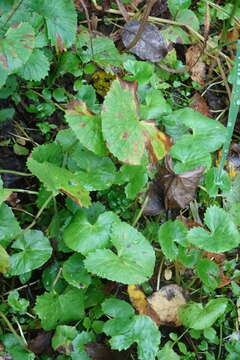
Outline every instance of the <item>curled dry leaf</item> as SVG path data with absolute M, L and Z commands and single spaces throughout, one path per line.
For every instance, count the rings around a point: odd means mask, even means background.
M 172 169 L 172 161 L 170 157 L 166 155 L 165 160 L 165 167 L 167 172 L 159 179 L 160 184 L 163 184 L 164 192 L 164 201 L 166 209 L 175 208 L 183 208 L 187 206 L 195 197 L 196 189 L 199 181 L 204 171 L 205 167 L 201 166 L 186 172 L 179 174 L 174 173 Z
M 52 355 L 54 354 L 53 350 L 51 346 L 51 338 L 52 340 L 53 331 L 46 331 L 40 330 L 36 337 L 33 338 L 29 343 L 28 349 L 37 355 L 45 354 Z
M 197 92 L 196 92 L 193 97 L 193 102 L 189 105 L 193 110 L 197 111 L 205 116 L 209 117 L 213 117 L 212 116 L 209 109 L 208 105 L 204 98 Z
M 240 144 L 235 143 L 231 145 L 230 150 L 227 161 L 227 170 L 229 174 L 230 177 L 235 177 L 239 171 L 240 169 Z
M 190 70 L 191 78 L 194 82 L 195 81 L 201 85 L 205 85 L 206 69 L 206 64 L 201 60 L 202 54 L 202 46 L 199 44 L 195 44 L 190 47 L 189 48 L 186 53 L 186 63 Z
M 158 316 L 161 325 L 180 326 L 181 324 L 178 313 L 179 309 L 186 304 L 186 299 L 182 288 L 175 284 L 171 284 L 163 287 L 147 299 L 152 308 Z
M 139 58 L 153 62 L 158 62 L 167 55 L 168 49 L 167 51 L 167 46 L 163 37 L 158 28 L 154 25 L 149 23 L 145 23 L 144 29 L 139 40 L 135 46 L 129 50 L 131 52 L 138 56 Z M 140 25 L 140 22 L 135 20 L 129 22 L 125 24 L 122 35 L 122 40 L 126 48 L 130 44 L 135 37 L 137 33 L 138 29 Z
M 128 351 L 118 351 L 112 350 L 100 343 L 94 342 L 90 342 L 86 344 L 85 343 L 84 348 L 85 350 L 90 359 L 95 360 L 116 360 L 125 359 L 127 360 L 129 357 Z

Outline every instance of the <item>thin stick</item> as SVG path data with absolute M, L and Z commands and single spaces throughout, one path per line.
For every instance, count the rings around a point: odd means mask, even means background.
M 146 207 L 147 203 L 149 199 L 149 196 L 147 195 L 140 209 L 140 210 L 137 215 L 132 224 L 133 227 L 135 227 L 135 226 L 142 215 L 143 212 L 145 207 Z
M 29 284 L 26 284 L 22 286 L 12 290 L 10 290 L 7 292 L 2 295 L 5 296 L 9 294 L 11 292 L 15 290 L 18 291 L 31 286 L 34 285 L 40 281 L 38 280 L 35 281 Z

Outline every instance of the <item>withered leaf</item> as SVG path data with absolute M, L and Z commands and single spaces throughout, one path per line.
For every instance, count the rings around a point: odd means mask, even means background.
M 212 116 L 209 109 L 208 105 L 205 99 L 197 92 L 196 92 L 193 97 L 192 100 L 194 101 L 189 105 L 193 110 L 197 111 L 205 116 L 209 117 L 213 117 Z
M 128 287 L 128 291 L 129 297 L 133 305 L 138 312 L 140 314 L 149 316 L 156 324 L 158 327 L 160 324 L 159 315 L 155 312 L 149 303 L 143 291 L 136 285 L 129 285 Z
M 188 48 L 188 49 L 186 53 L 186 63 L 187 65 L 190 69 L 191 78 L 194 82 L 195 81 L 201 85 L 205 85 L 206 69 L 206 64 L 201 60 L 202 52 L 202 46 L 199 44 L 195 44 Z
M 159 30 L 154 24 L 146 23 L 143 31 L 139 40 L 136 45 L 129 50 L 131 52 L 138 56 L 139 58 L 153 62 L 158 62 L 167 55 L 168 49 L 167 51 L 167 46 L 163 37 Z M 133 20 L 125 24 L 124 29 L 122 33 L 122 40 L 126 48 L 130 44 L 135 37 L 141 22 Z
M 147 194 L 148 198 L 148 200 L 145 206 L 143 211 L 143 215 L 154 216 L 161 214 L 165 212 L 165 210 L 163 202 L 163 195 L 161 191 L 161 189 L 156 182 L 151 182 L 149 186 L 149 189 Z
M 183 289 L 179 286 L 175 284 L 171 284 L 163 287 L 158 291 L 154 293 L 147 299 L 152 308 L 158 316 L 161 325 L 180 326 L 181 324 L 178 313 L 179 308 L 186 304 L 186 300 L 185 295 Z
M 116 360 L 125 359 L 127 360 L 129 357 L 128 351 L 118 351 L 109 349 L 109 348 L 102 344 L 95 342 L 90 342 L 86 344 L 85 343 L 84 347 L 87 354 L 92 360 Z
M 29 343 L 28 349 L 37 355 L 45 354 L 52 355 L 54 354 L 54 352 L 51 346 L 51 340 L 53 333 L 53 331 L 42 331 L 44 330 L 40 331 L 39 332 L 36 337 L 32 339 Z
M 170 157 L 166 155 L 165 160 L 165 167 L 167 172 L 158 180 L 163 184 L 164 192 L 164 201 L 166 209 L 175 208 L 185 208 L 195 197 L 196 189 L 199 181 L 204 171 L 205 167 L 201 166 L 186 172 L 180 174 L 176 174 L 172 169 L 172 161 Z

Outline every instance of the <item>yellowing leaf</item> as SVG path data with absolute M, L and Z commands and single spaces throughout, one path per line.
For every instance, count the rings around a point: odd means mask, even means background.
M 6 273 L 8 268 L 10 264 L 9 263 L 9 256 L 5 249 L 0 245 L 0 273 Z

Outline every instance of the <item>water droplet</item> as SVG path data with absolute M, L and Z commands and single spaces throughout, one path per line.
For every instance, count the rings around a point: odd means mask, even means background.
M 236 103 L 238 105 L 240 105 L 240 100 L 237 100 Z

